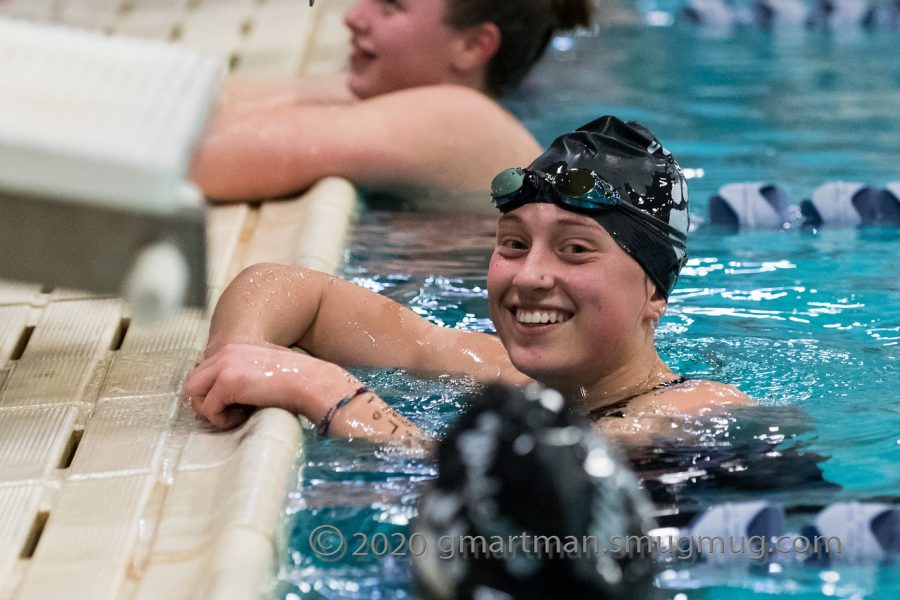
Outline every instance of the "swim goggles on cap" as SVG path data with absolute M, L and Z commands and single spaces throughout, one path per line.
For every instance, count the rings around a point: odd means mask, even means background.
M 616 207 L 622 209 L 623 213 L 639 220 L 653 232 L 664 237 L 670 242 L 684 248 L 686 241 L 686 234 L 663 221 L 623 200 L 617 190 L 609 183 L 592 170 L 586 169 L 566 169 L 555 175 L 517 167 L 504 170 L 495 176 L 491 184 L 493 205 L 503 212 L 509 212 L 529 202 L 537 201 L 543 196 L 541 188 L 542 182 L 549 184 L 556 193 L 551 195 L 553 202 L 564 208 L 581 212 L 600 212 Z

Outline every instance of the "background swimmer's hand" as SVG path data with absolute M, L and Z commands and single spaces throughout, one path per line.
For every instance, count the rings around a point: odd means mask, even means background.
M 316 424 L 331 406 L 360 387 L 361 383 L 339 366 L 274 345 L 244 344 L 228 344 L 204 360 L 187 376 L 184 386 L 184 395 L 190 399 L 195 412 L 220 429 L 230 429 L 243 423 L 254 409 L 260 407 L 277 407 L 305 416 Z

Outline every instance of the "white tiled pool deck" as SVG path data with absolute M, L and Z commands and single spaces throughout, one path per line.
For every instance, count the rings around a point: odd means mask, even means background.
M 276 408 L 257 412 L 245 426 L 222 434 L 197 420 L 180 395 L 181 381 L 205 344 L 209 315 L 186 310 L 163 325 L 146 326 L 130 323 L 128 306 L 120 299 L 95 297 L 73 290 L 42 291 L 41 286 L 0 282 L 0 598 L 254 598 L 263 593 L 279 543 L 281 511 L 299 447 L 298 419 Z M 350 0 L 321 0 L 311 9 L 305 0 L 0 0 L 0 14 L 97 28 L 112 33 L 170 40 L 226 57 L 235 72 L 264 76 L 333 72 L 342 66 L 347 40 L 339 17 Z M 356 192 L 346 180 L 324 180 L 300 198 L 257 206 L 235 205 L 208 209 L 208 285 L 211 305 L 240 268 L 262 261 L 294 263 L 332 272 L 342 261 L 344 236 L 356 206 Z

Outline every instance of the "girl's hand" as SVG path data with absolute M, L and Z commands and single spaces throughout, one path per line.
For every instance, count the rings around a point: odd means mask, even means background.
M 220 429 L 229 429 L 242 424 L 255 407 L 277 407 L 305 416 L 317 424 L 331 405 L 360 388 L 360 382 L 339 366 L 277 346 L 252 344 L 228 344 L 204 360 L 186 377 L 183 394 L 190 399 L 195 412 Z

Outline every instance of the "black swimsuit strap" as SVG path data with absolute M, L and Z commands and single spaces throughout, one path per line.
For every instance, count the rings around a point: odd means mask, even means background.
M 654 391 L 671 387 L 687 382 L 689 378 L 682 376 L 678 376 L 677 378 L 660 384 L 654 387 L 649 391 Z
M 621 409 L 625 408 L 630 401 L 639 396 L 652 392 L 682 384 L 690 379 L 680 376 L 675 379 L 659 384 L 649 390 L 632 395 L 607 405 L 601 406 L 593 409 L 588 412 L 588 418 L 594 420 L 606 417 L 616 417 L 623 418 L 624 414 Z

